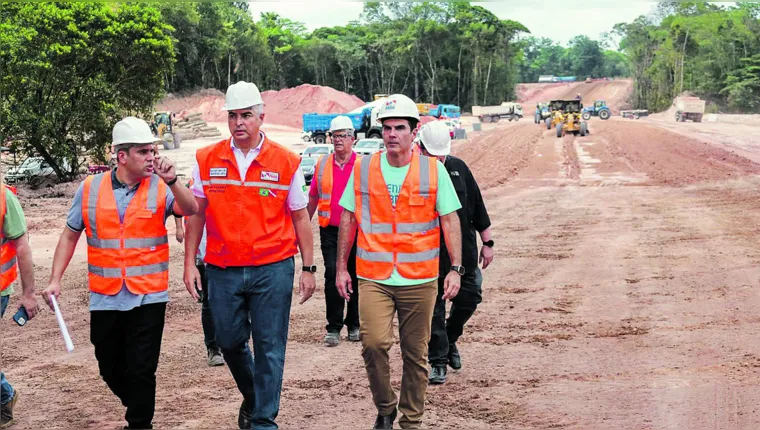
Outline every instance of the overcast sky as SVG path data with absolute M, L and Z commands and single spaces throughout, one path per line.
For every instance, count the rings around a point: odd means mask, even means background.
M 551 38 L 565 45 L 573 37 L 582 33 L 593 39 L 598 39 L 601 33 L 611 30 L 614 24 L 621 22 L 630 22 L 639 16 L 647 14 L 657 3 L 642 1 L 619 2 L 614 0 L 559 1 L 555 0 L 512 1 L 472 2 L 490 10 L 500 18 L 514 20 L 520 22 L 528 28 L 534 36 Z M 303 22 L 310 31 L 320 27 L 328 27 L 346 25 L 349 21 L 358 19 L 363 7 L 363 2 L 314 1 L 310 2 L 282 1 L 275 2 L 249 1 L 255 20 L 262 11 L 271 11 L 293 20 Z

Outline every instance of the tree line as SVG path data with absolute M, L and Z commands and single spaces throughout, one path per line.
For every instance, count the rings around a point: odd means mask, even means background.
M 629 59 L 634 80 L 634 90 L 632 101 L 635 107 L 659 111 L 669 107 L 673 98 L 687 90 L 708 100 L 713 111 L 722 110 L 733 112 L 760 112 L 760 4 L 753 2 L 738 2 L 734 5 L 726 6 L 703 2 L 661 2 L 652 16 L 641 16 L 631 23 L 615 24 L 613 33 L 621 38 L 620 49 Z
M 68 178 L 80 169 L 84 153 L 97 160 L 106 159 L 111 126 L 126 114 L 148 115 L 157 101 L 168 92 L 182 94 L 205 88 L 223 89 L 240 80 L 256 82 L 262 90 L 291 87 L 306 83 L 330 86 L 370 101 L 376 93 L 404 93 L 419 102 L 456 104 L 466 110 L 475 105 L 497 104 L 515 98 L 515 85 L 520 82 L 535 82 L 540 75 L 608 77 L 631 76 L 636 80 L 632 104 L 654 110 L 666 109 L 675 95 L 688 90 L 706 97 L 719 108 L 747 111 L 760 110 L 760 7 L 752 2 L 726 6 L 692 2 L 661 3 L 654 15 L 616 26 L 601 41 L 578 35 L 565 46 L 544 38 L 536 38 L 520 22 L 499 18 L 485 8 L 465 2 L 368 2 L 358 20 L 345 25 L 307 31 L 304 25 L 273 13 L 251 14 L 247 2 L 3 2 L 0 15 L 0 140 L 15 150 L 44 157 L 62 178 Z

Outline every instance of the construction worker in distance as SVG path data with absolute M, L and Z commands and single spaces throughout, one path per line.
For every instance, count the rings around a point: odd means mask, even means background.
M 348 302 L 345 321 L 343 311 L 346 304 L 335 287 L 337 265 L 338 233 L 342 211 L 339 201 L 345 189 L 358 155 L 352 150 L 355 142 L 353 122 L 346 116 L 337 116 L 331 122 L 329 131 L 334 147 L 334 153 L 320 158 L 316 165 L 315 176 L 310 188 L 308 209 L 310 220 L 317 211 L 320 228 L 320 240 L 325 269 L 325 295 L 327 324 L 324 344 L 330 347 L 337 346 L 340 341 L 340 334 L 345 322 L 348 332 L 348 341 L 359 342 L 358 287 L 355 262 L 356 256 L 356 244 L 351 249 L 347 268 L 351 277 L 353 291 Z
M 168 159 L 155 155 L 153 146 L 156 140 L 146 122 L 134 117 L 126 117 L 113 127 L 113 144 L 116 151 L 117 166 L 114 170 L 87 177 L 77 190 L 62 234 L 55 251 L 49 285 L 41 294 L 52 310 L 51 294 L 57 297 L 61 294 L 61 280 L 84 230 L 87 241 L 88 276 L 90 295 L 90 337 L 103 380 L 126 408 L 127 428 L 151 428 L 155 410 L 156 382 L 155 374 L 159 359 L 168 293 L 169 244 L 165 222 L 172 214 L 189 216 L 197 212 L 197 204 L 190 190 L 178 181 L 174 164 Z
M 0 317 L 2 317 L 8 307 L 10 297 L 14 291 L 13 284 L 20 275 L 23 294 L 20 297 L 18 309 L 25 308 L 27 315 L 27 319 L 32 319 L 37 314 L 38 308 L 35 292 L 34 268 L 25 219 L 21 205 L 15 194 L 15 189 L 4 184 L 0 173 Z M 18 390 L 11 386 L 4 373 L 0 370 L 0 429 L 5 429 L 15 423 L 13 412 L 14 407 L 19 395 Z M 7 348 L 4 352 L 7 356 Z
M 457 211 L 462 233 L 462 264 L 466 270 L 461 280 L 459 294 L 453 299 L 448 319 L 446 319 L 446 305 L 443 299 L 444 291 L 444 280 L 450 265 L 445 241 L 441 241 L 440 269 L 438 281 L 438 296 L 433 314 L 431 338 L 429 344 L 429 361 L 431 368 L 429 383 L 435 385 L 445 383 L 447 374 L 447 364 L 456 370 L 461 369 L 461 359 L 456 343 L 463 332 L 464 325 L 474 313 L 482 299 L 482 275 L 477 263 L 482 263 L 484 270 L 491 264 L 494 254 L 490 228 L 491 224 L 479 187 L 467 165 L 460 159 L 450 155 L 451 140 L 448 128 L 442 121 L 427 123 L 419 132 L 420 149 L 424 155 L 436 158 L 444 165 L 450 177 L 462 207 Z M 479 255 L 475 231 L 479 232 L 483 245 Z
M 275 428 L 279 407 L 289 323 L 295 267 L 294 257 L 300 247 L 303 264 L 299 282 L 301 304 L 314 293 L 316 267 L 313 261 L 313 236 L 307 208 L 307 190 L 298 154 L 268 139 L 260 128 L 264 120 L 263 101 L 256 85 L 242 81 L 228 87 L 224 108 L 228 113 L 228 124 L 232 137 L 197 151 L 192 190 L 199 204 L 199 213 L 188 220 L 185 244 L 185 283 L 189 293 L 198 299 L 196 288 L 202 282 L 194 260 L 204 226 L 207 231 L 205 262 L 210 305 L 216 332 L 216 341 L 243 397 L 238 416 L 238 427 L 243 428 Z M 254 363 L 247 342 L 252 336 L 255 358 Z
M 441 229 L 450 251 L 451 269 L 444 282 L 444 300 L 456 297 L 464 270 L 461 264 L 461 240 L 459 223 L 456 211 L 461 207 L 455 191 L 443 165 L 437 160 L 411 152 L 419 120 L 417 105 L 405 95 L 393 95 L 385 99 L 378 110 L 378 119 L 381 123 L 386 151 L 362 158 L 356 165 L 340 203 L 343 208 L 339 234 L 337 288 L 342 297 L 348 301 L 353 288 L 347 266 L 350 250 L 357 234 L 356 268 L 359 281 L 359 307 L 362 353 L 374 402 L 378 412 L 374 428 L 391 428 L 399 410 L 402 414 L 399 423 L 402 428 L 418 428 L 422 422 L 428 378 L 427 351 L 437 290 Z M 393 318 L 398 313 L 400 342 L 403 364 L 400 396 L 398 401 L 391 385 L 388 351 L 394 343 Z

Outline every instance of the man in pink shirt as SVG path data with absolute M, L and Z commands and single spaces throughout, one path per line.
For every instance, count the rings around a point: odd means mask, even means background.
M 348 341 L 359 342 L 358 285 L 355 263 L 356 257 L 356 242 L 349 257 L 348 268 L 353 284 L 353 292 L 350 297 L 345 320 L 343 316 L 345 301 L 338 293 L 336 286 L 336 274 L 338 234 L 342 209 L 339 203 L 352 172 L 357 156 L 353 149 L 355 141 L 354 126 L 350 118 L 343 116 L 338 116 L 332 120 L 329 132 L 334 146 L 334 154 L 322 156 L 317 163 L 309 194 L 308 212 L 311 219 L 317 212 L 320 226 L 320 243 L 325 266 L 325 291 L 327 326 L 327 333 L 324 339 L 325 345 L 330 347 L 337 346 L 340 341 L 340 333 L 344 325 L 348 328 Z

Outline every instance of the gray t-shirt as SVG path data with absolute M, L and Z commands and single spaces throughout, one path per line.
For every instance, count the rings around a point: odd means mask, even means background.
M 144 295 L 137 295 L 130 292 L 124 284 L 118 294 L 110 296 L 90 291 L 90 311 L 128 311 L 142 305 L 158 303 L 164 303 L 169 301 L 168 291 L 161 292 Z M 114 169 L 111 174 L 114 194 L 121 223 L 123 221 L 127 207 L 134 196 L 140 184 L 130 189 L 118 181 Z M 73 231 L 81 232 L 85 229 L 82 212 L 82 199 L 84 182 L 82 182 L 76 192 L 67 219 L 67 227 Z M 172 215 L 172 209 L 175 199 L 171 190 L 167 188 L 165 219 Z

